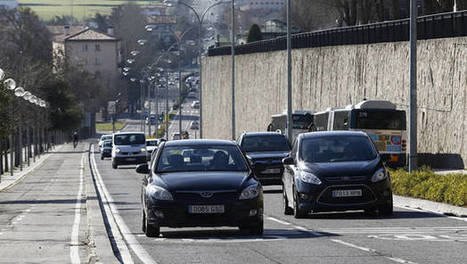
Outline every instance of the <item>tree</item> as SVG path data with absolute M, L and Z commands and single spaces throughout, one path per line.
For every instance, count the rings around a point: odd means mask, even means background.
M 258 41 L 262 40 L 262 35 L 260 27 L 256 24 L 253 24 L 250 28 L 250 29 L 248 33 L 247 39 L 247 43 Z

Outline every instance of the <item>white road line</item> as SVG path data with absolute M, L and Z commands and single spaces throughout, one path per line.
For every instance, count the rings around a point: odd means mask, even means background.
M 105 185 L 98 169 L 96 163 L 94 155 L 94 147 L 91 148 L 92 165 L 96 176 L 97 181 L 97 185 L 101 194 L 106 213 L 109 217 L 109 223 L 113 232 L 116 242 L 121 254 L 123 263 L 134 263 L 132 259 L 128 249 L 121 236 L 125 239 L 127 243 L 136 255 L 143 263 L 148 264 L 157 264 L 143 247 L 137 240 L 134 234 L 130 230 L 119 213 L 116 207 L 113 202 L 114 201 L 107 189 Z
M 441 216 L 446 217 L 453 219 L 462 221 L 466 221 L 467 223 L 467 217 L 462 217 L 450 216 L 443 214 L 431 211 L 430 211 L 419 209 L 408 207 L 402 206 L 398 206 L 396 207 L 401 208 L 413 211 L 428 213 Z
M 273 217 L 267 217 L 268 220 L 271 220 L 279 223 L 285 225 L 291 225 L 290 223 L 283 221 Z
M 369 248 L 359 246 L 351 243 L 336 239 L 329 239 L 332 241 L 336 243 L 357 249 L 367 252 L 372 253 L 374 253 L 378 254 L 378 252 L 376 250 Z M 382 256 L 390 260 L 398 263 L 415 264 L 417 263 L 409 261 L 399 258 L 392 257 L 386 256 Z
M 79 188 L 76 200 L 74 222 L 72 228 L 70 248 L 70 255 L 71 263 L 75 264 L 76 263 L 80 263 L 78 242 L 79 238 L 79 229 L 81 213 L 82 199 L 83 186 L 84 164 L 84 158 L 85 156 L 83 152 L 81 159 L 80 166 L 80 175 L 79 182 L 80 180 Z

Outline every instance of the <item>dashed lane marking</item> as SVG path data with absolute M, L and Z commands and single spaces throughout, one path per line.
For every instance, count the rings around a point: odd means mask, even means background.
M 78 241 L 79 239 L 79 229 L 81 217 L 82 198 L 83 192 L 83 188 L 84 162 L 85 154 L 83 153 L 81 157 L 80 167 L 79 188 L 76 199 L 74 220 L 71 234 L 70 259 L 73 264 L 81 263 L 79 255 L 79 247 L 76 245 L 79 245 Z

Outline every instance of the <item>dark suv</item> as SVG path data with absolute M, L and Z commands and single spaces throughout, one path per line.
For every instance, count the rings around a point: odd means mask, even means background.
M 254 165 L 255 169 L 255 174 L 263 185 L 282 184 L 282 176 L 284 169 L 282 159 L 288 155 L 291 148 L 287 138 L 282 134 L 274 132 L 251 132 L 247 133 L 244 133 L 239 137 L 238 142 L 242 150 Z

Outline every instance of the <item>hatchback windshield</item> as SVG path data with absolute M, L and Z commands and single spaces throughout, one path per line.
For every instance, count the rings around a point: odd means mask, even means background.
M 118 134 L 114 135 L 114 141 L 115 145 L 138 145 L 145 144 L 145 136 L 142 134 Z
M 368 138 L 361 136 L 330 136 L 326 137 L 304 139 L 300 151 L 300 158 L 306 162 L 315 162 L 317 163 L 328 162 L 361 161 L 372 160 L 376 158 L 377 153 L 374 147 Z
M 265 135 L 259 136 L 248 136 L 244 137 L 241 143 L 241 146 L 244 151 L 249 152 L 275 151 L 290 151 L 289 145 L 285 136 L 278 134 L 280 135 L 263 136 Z
M 157 141 L 155 140 L 148 140 L 147 142 L 146 140 L 146 145 L 149 146 L 157 146 Z
M 106 136 L 102 136 L 101 138 L 101 141 L 112 140 L 112 136 L 110 135 Z
M 110 141 L 105 141 L 104 143 L 104 147 L 110 147 L 111 149 L 112 145 L 112 142 Z
M 245 161 L 237 147 L 225 145 L 213 146 L 198 146 L 169 146 L 164 148 L 157 165 L 157 172 L 195 171 L 247 171 L 248 169 Z

